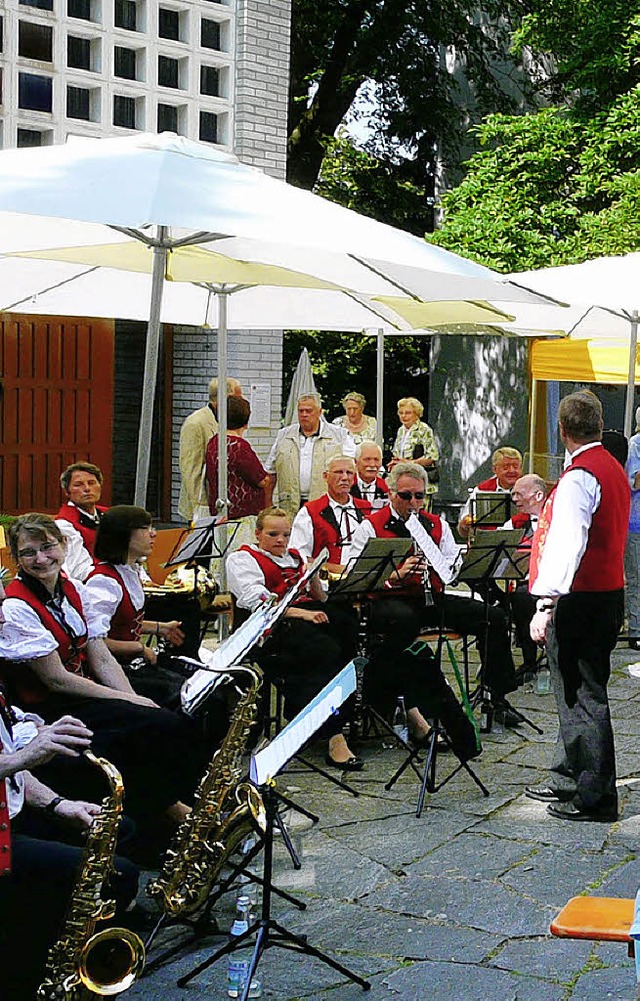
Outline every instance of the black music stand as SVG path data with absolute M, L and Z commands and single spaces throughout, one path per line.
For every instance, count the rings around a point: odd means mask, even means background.
M 474 529 L 478 528 L 482 530 L 498 528 L 511 518 L 515 508 L 510 491 L 479 491 L 471 495 L 471 507 L 472 525 Z
M 474 543 L 464 556 L 462 565 L 458 574 L 458 581 L 468 584 L 472 590 L 484 590 L 485 596 L 489 583 L 501 580 L 523 580 L 528 571 L 529 551 L 525 552 L 520 548 L 523 533 L 521 529 L 500 529 L 492 532 L 480 532 L 474 539 Z M 472 699 L 472 703 L 477 703 L 481 698 L 491 702 L 491 694 L 485 683 L 483 663 L 486 663 L 487 653 L 486 647 L 481 663 L 480 683 Z M 541 735 L 544 731 L 504 698 L 503 702 L 506 708 L 521 722 L 525 723 Z M 484 597 L 486 629 L 486 645 L 489 633 L 489 601 Z
M 361 554 L 348 564 L 342 576 L 333 586 L 330 596 L 347 597 L 360 602 L 359 655 L 355 659 L 358 682 L 356 697 L 355 722 L 363 739 L 373 730 L 379 735 L 382 730 L 410 753 L 412 746 L 397 734 L 382 715 L 372 706 L 363 700 L 364 671 L 369 660 L 368 651 L 368 596 L 385 590 L 386 583 L 393 572 L 397 570 L 412 548 L 412 539 L 403 537 L 377 538 L 368 539 Z M 416 774 L 421 775 L 415 765 Z M 390 597 L 394 592 L 388 591 Z
M 292 756 L 322 724 L 336 707 L 344 702 L 356 688 L 355 668 L 352 662 L 303 709 L 268 746 L 252 757 L 251 778 L 261 789 L 267 817 L 267 828 L 264 837 L 264 888 L 260 920 L 239 936 L 235 937 L 177 981 L 177 986 L 182 987 L 221 958 L 234 952 L 249 938 L 256 937 L 253 953 L 240 1001 L 247 1001 L 252 981 L 261 957 L 267 949 L 277 947 L 315 957 L 367 991 L 371 988 L 370 983 L 322 951 L 309 944 L 307 937 L 291 932 L 271 916 L 271 898 L 273 886 L 273 851 L 277 806 L 273 785 L 274 777 Z

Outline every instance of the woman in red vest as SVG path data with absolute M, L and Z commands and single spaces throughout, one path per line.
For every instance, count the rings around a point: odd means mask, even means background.
M 202 749 L 193 745 L 191 729 L 179 715 L 157 707 L 150 699 L 136 694 L 123 671 L 104 644 L 89 593 L 82 584 L 72 582 L 60 571 L 65 556 L 63 535 L 53 519 L 43 514 L 26 514 L 15 520 L 9 531 L 10 550 L 19 568 L 18 577 L 7 586 L 3 607 L 4 621 L 0 642 L 0 657 L 4 658 L 3 671 L 14 702 L 34 712 L 50 723 L 66 713 L 81 719 L 94 733 L 92 748 L 97 755 L 106 757 L 121 770 L 127 793 L 127 811 L 142 825 L 157 824 L 158 813 L 164 813 L 172 822 L 179 822 L 190 809 L 181 801 L 191 795 L 204 766 Z M 78 791 L 78 776 L 82 769 L 64 768 L 64 758 L 44 765 L 37 775 L 65 795 L 84 799 L 94 784 L 94 770 L 88 764 Z

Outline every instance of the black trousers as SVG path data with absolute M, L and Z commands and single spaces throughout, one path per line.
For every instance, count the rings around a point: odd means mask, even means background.
M 614 812 L 617 808 L 615 753 L 607 690 L 610 673 L 610 658 L 623 619 L 624 591 L 610 592 L 575 592 L 560 598 L 547 634 L 547 649 L 552 684 L 559 715 L 559 733 L 550 771 L 550 785 L 565 798 L 572 798 L 575 805 L 591 812 Z
M 357 648 L 358 620 L 352 608 L 340 602 L 330 600 L 325 603 L 309 602 L 300 607 L 324 611 L 330 621 L 326 624 L 317 624 L 297 618 L 285 618 L 279 623 L 274 636 L 253 652 L 267 679 L 280 678 L 284 679 L 285 705 L 286 716 L 291 720 L 354 656 Z M 351 712 L 351 699 L 323 725 L 321 733 L 329 737 L 340 732 Z
M 80 718 L 94 733 L 92 748 L 95 754 L 111 761 L 122 773 L 125 789 L 125 810 L 141 825 L 147 824 L 177 800 L 189 800 L 214 751 L 203 741 L 198 723 L 182 715 L 163 709 L 149 708 L 119 700 L 88 698 L 66 698 L 51 696 L 47 701 L 28 707 L 50 723 L 67 713 Z M 104 779 L 99 770 L 82 759 L 80 768 L 76 759 L 58 757 L 34 770 L 36 777 L 66 797 L 100 801 L 105 793 Z
M 536 597 L 531 595 L 526 587 L 518 588 L 509 595 L 512 615 L 516 633 L 517 642 L 522 651 L 524 668 L 528 670 L 535 670 L 539 649 L 538 645 L 530 637 L 530 623 L 536 609 Z
M 40 814 L 34 814 L 38 824 L 35 837 L 31 832 L 30 813 L 27 808 L 13 825 L 12 844 L 12 871 L 10 876 L 0 878 L 0 960 L 2 971 L 2 998 L 8 1001 L 33 1001 L 37 989 L 44 978 L 48 949 L 60 937 L 67 907 L 70 901 L 82 857 L 82 848 L 56 840 L 60 835 L 60 827 L 54 826 L 47 832 Z M 126 859 L 117 856 L 114 860 L 115 872 L 108 885 L 106 898 L 115 899 L 117 907 L 116 920 L 120 919 L 125 908 L 136 897 L 138 882 L 138 868 Z M 107 926 L 99 921 L 96 930 Z

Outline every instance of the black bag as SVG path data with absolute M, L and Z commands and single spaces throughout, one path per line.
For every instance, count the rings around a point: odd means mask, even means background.
M 439 481 L 439 470 L 436 462 L 431 467 L 425 467 L 429 484 L 437 484 Z M 412 459 L 415 460 L 424 457 L 424 446 L 421 442 L 414 446 L 412 453 Z

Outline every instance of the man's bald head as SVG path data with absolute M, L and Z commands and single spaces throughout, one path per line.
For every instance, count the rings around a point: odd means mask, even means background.
M 531 473 L 520 477 L 516 482 L 512 490 L 512 498 L 519 512 L 531 515 L 539 515 L 545 502 L 547 490 L 545 481 L 538 474 Z

